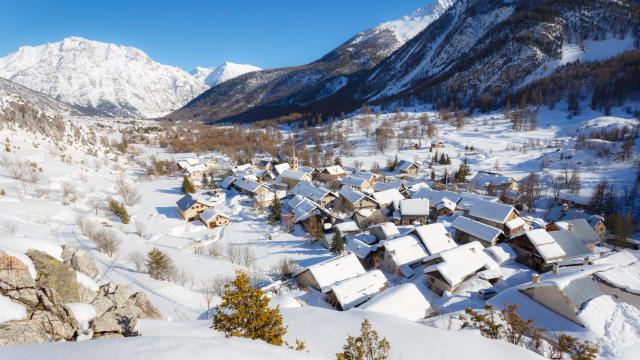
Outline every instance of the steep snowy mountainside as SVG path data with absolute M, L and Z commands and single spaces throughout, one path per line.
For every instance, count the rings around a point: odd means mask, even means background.
M 335 89 L 331 94 L 322 97 L 316 96 L 335 79 L 328 79 L 317 85 L 314 91 L 298 95 L 297 102 L 288 104 L 281 102 L 256 107 L 226 120 L 251 121 L 278 117 L 292 113 L 320 113 L 334 116 L 358 109 L 365 103 L 387 109 L 420 103 L 440 106 L 452 104 L 458 107 L 478 107 L 482 109 L 501 107 L 506 96 L 512 96 L 529 76 L 531 80 L 548 77 L 568 65 L 597 60 L 603 61 L 638 47 L 640 36 L 640 5 L 630 0 L 612 1 L 606 0 L 584 1 L 562 0 L 558 1 L 544 0 L 458 0 L 425 29 L 373 68 L 345 75 L 344 85 Z M 598 77 L 592 70 L 585 78 L 593 79 Z M 538 97 L 528 93 L 527 100 Z M 624 80 L 630 76 L 619 76 Z
M 434 4 L 426 6 L 401 19 L 384 23 L 376 27 L 359 33 L 313 63 L 300 66 L 264 70 L 242 75 L 213 87 L 189 103 L 183 108 L 167 116 L 167 120 L 189 120 L 214 121 L 230 117 L 259 106 L 290 107 L 317 101 L 333 94 L 346 85 L 346 76 L 371 68 L 402 46 L 408 40 L 438 18 L 452 4 L 454 0 L 438 0 Z
M 36 107 L 41 111 L 49 115 L 63 114 L 74 115 L 100 115 L 95 111 L 75 106 L 70 105 L 56 100 L 46 95 L 30 89 L 16 83 L 0 77 L 0 112 L 14 104 L 21 104 L 28 103 Z
M 88 40 L 78 37 L 69 37 L 61 41 L 37 46 L 23 46 L 15 52 L 0 59 L 0 76 L 70 104 L 96 109 L 117 116 L 158 117 L 178 108 L 205 90 L 206 86 L 181 69 L 157 63 L 139 49 L 118 45 Z

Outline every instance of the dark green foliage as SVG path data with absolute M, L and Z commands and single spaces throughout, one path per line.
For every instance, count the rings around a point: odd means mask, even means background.
M 183 193 L 194 193 L 196 192 L 194 187 L 193 185 L 187 176 L 184 176 L 183 179 L 182 187 L 181 188 Z
M 336 230 L 331 244 L 330 251 L 335 254 L 340 254 L 344 252 L 344 243 L 342 235 L 339 230 Z
M 128 224 L 130 219 L 127 211 L 124 205 L 112 198 L 109 202 L 109 210 L 115 214 L 117 216 L 118 216 L 123 224 Z

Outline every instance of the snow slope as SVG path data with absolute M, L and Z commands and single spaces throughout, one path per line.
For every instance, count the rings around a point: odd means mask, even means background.
M 230 62 L 225 62 L 224 64 L 214 67 L 198 67 L 191 72 L 194 77 L 208 86 L 211 87 L 223 82 L 247 73 L 262 70 L 260 67 L 247 64 L 238 64 Z
M 0 76 L 67 103 L 98 109 L 116 116 L 158 117 L 178 108 L 208 88 L 185 71 L 178 68 L 157 63 L 142 51 L 136 48 L 88 40 L 78 37 L 69 37 L 61 41 L 37 46 L 23 46 L 15 52 L 0 59 Z
M 39 359 L 45 353 L 48 360 L 84 360 L 89 358 L 93 360 L 126 360 L 130 359 L 145 360 L 171 360 L 187 358 L 194 360 L 203 359 L 214 359 L 237 360 L 251 359 L 260 360 L 283 359 L 314 359 L 308 354 L 294 351 L 284 347 L 275 347 L 261 342 L 243 339 L 228 339 L 220 337 L 207 339 L 197 338 L 171 337 L 135 337 L 116 340 L 91 341 L 76 343 L 55 343 L 4 347 L 0 347 L 0 359 Z

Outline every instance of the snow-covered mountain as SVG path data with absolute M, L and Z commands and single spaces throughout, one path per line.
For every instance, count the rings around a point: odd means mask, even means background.
M 260 67 L 247 64 L 239 64 L 231 62 L 225 62 L 224 64 L 214 67 L 196 67 L 191 73 L 194 77 L 208 86 L 212 87 L 223 82 L 247 73 L 262 70 Z
M 400 19 L 387 22 L 373 28 L 360 32 L 315 62 L 300 66 L 264 70 L 242 75 L 213 87 L 192 101 L 183 108 L 167 116 L 168 120 L 217 120 L 231 117 L 260 106 L 279 107 L 286 107 L 315 101 L 331 95 L 347 84 L 345 76 L 373 67 L 438 18 L 455 1 L 451 0 L 438 0 L 431 4 L 419 9 Z M 203 75 L 203 70 L 193 72 Z
M 182 69 L 157 63 L 139 49 L 118 45 L 88 40 L 78 37 L 69 37 L 62 41 L 38 46 L 23 46 L 14 53 L 0 59 L 0 76 L 67 103 L 97 109 L 112 115 L 123 116 L 154 117 L 161 116 L 180 107 L 208 88 Z

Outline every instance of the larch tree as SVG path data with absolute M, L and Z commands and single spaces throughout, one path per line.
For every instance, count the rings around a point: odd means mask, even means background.
M 389 341 L 385 338 L 380 339 L 379 334 L 371 326 L 368 320 L 365 318 L 361 325 L 360 334 L 358 337 L 348 336 L 342 352 L 336 354 L 337 360 L 388 360 L 391 347 Z
M 280 346 L 284 343 L 283 337 L 286 333 L 287 328 L 283 325 L 279 307 L 269 308 L 269 299 L 262 291 L 251 286 L 249 275 L 239 270 L 234 281 L 225 285 L 221 303 L 217 308 L 213 321 L 213 328 L 228 337 L 234 336 L 261 340 L 273 345 Z

